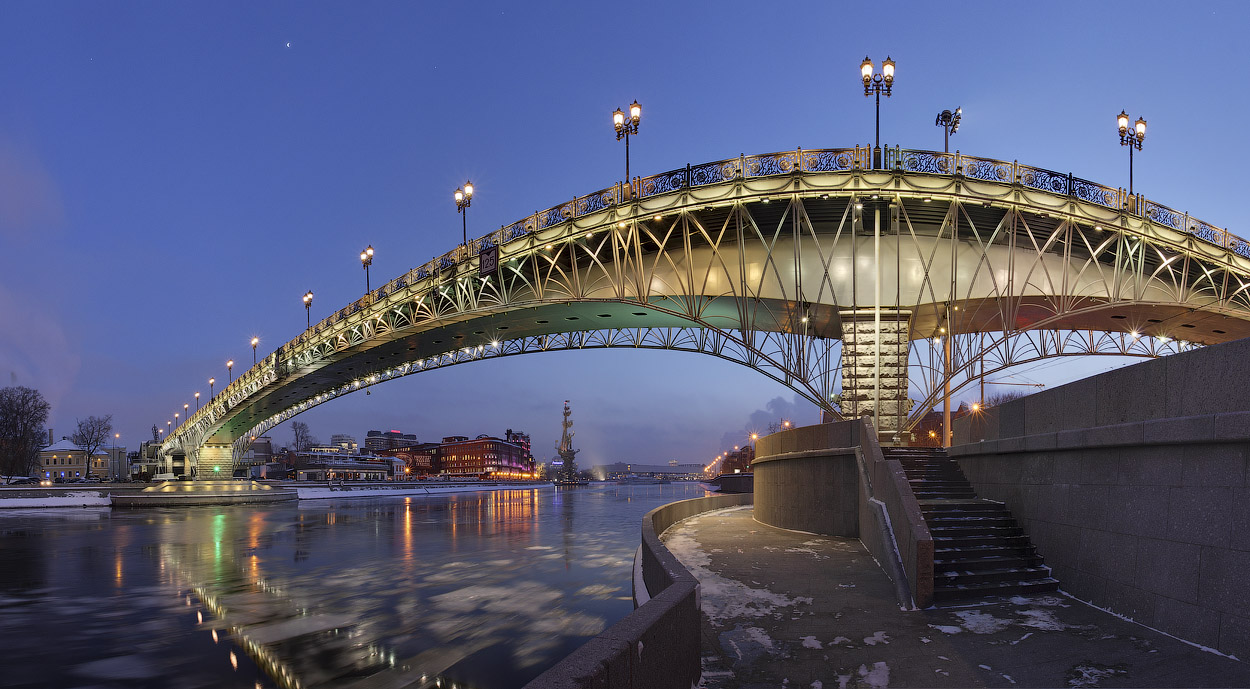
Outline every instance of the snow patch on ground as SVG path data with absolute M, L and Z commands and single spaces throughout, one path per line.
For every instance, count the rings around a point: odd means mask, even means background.
M 870 687 L 874 689 L 884 689 L 889 686 L 889 668 L 885 662 L 875 662 L 870 670 L 866 665 L 861 665 L 858 670 L 860 678 L 860 685 Z
M 665 545 L 700 582 L 701 609 L 713 625 L 720 625 L 730 619 L 742 617 L 760 617 L 781 614 L 778 608 L 786 608 L 801 604 L 811 604 L 811 598 L 790 598 L 762 587 L 753 588 L 740 582 L 723 577 L 709 569 L 711 559 L 696 540 L 689 520 L 669 530 Z
M 773 655 L 776 651 L 776 647 L 773 641 L 763 629 L 758 627 L 744 627 L 740 625 L 731 630 L 721 633 L 719 638 L 721 645 L 735 657 L 735 664 L 739 663 L 750 664 L 763 655 Z
M 813 635 L 809 636 L 801 637 L 802 646 L 805 648 L 818 649 L 822 649 L 823 647 L 820 641 Z
M 1012 621 L 994 617 L 993 615 L 976 610 L 968 610 L 955 613 L 962 621 L 961 626 L 972 633 L 981 634 L 991 634 L 996 633 L 1012 625 Z
M 1087 663 L 1085 664 L 1077 665 L 1070 669 L 1068 675 L 1067 686 L 1075 688 L 1097 687 L 1104 678 L 1127 675 L 1127 669 L 1121 665 L 1109 666 L 1096 663 Z
M 863 638 L 863 642 L 867 645 L 872 646 L 879 643 L 884 644 L 889 644 L 889 637 L 882 631 L 877 631 L 872 636 Z

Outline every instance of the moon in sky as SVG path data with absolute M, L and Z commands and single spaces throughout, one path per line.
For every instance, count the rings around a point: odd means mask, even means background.
M 289 42 L 287 42 L 286 45 L 287 48 L 289 48 L 291 47 L 291 43 Z

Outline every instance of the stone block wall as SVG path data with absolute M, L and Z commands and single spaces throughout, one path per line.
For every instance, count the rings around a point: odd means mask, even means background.
M 1243 658 L 1250 657 L 1250 591 L 1244 581 L 1250 570 L 1250 384 L 1250 340 L 1242 340 L 1127 367 L 1008 403 L 978 419 L 959 419 L 955 428 L 958 445 L 950 449 L 981 497 L 1003 501 L 1021 523 L 1067 593 L 1179 637 Z

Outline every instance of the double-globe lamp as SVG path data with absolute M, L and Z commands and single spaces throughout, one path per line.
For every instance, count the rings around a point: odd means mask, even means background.
M 1129 147 L 1129 167 L 1130 171 L 1129 182 L 1129 196 L 1133 195 L 1133 149 L 1141 150 L 1146 132 L 1146 121 L 1139 117 L 1135 122 L 1131 132 L 1129 128 L 1129 115 L 1123 110 L 1117 117 L 1117 122 L 1120 141 L 1120 145 Z
M 882 93 L 890 98 L 895 74 L 895 63 L 888 55 L 882 64 L 882 70 L 879 74 L 874 72 L 874 64 L 871 59 L 866 56 L 860 67 L 865 96 L 876 96 L 876 123 L 874 143 L 874 168 L 879 168 L 881 164 L 880 155 L 881 157 L 879 132 L 880 112 L 880 97 Z
M 637 135 L 641 116 L 641 108 L 636 99 L 629 107 L 628 118 L 625 112 L 618 108 L 613 113 L 613 123 L 617 140 L 625 139 L 626 185 L 632 187 L 630 172 L 629 139 L 630 135 Z
M 306 329 L 311 327 L 310 322 L 310 309 L 313 298 L 313 293 L 310 289 L 303 297 L 303 302 L 306 309 Z

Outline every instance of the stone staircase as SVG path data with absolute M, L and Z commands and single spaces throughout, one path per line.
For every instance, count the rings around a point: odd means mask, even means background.
M 1017 595 L 1057 590 L 1059 584 L 1005 506 L 1000 503 L 979 499 L 956 462 L 948 458 L 942 448 L 898 448 L 882 447 L 885 458 L 900 460 L 934 541 L 934 603 L 939 605 L 974 598 Z

